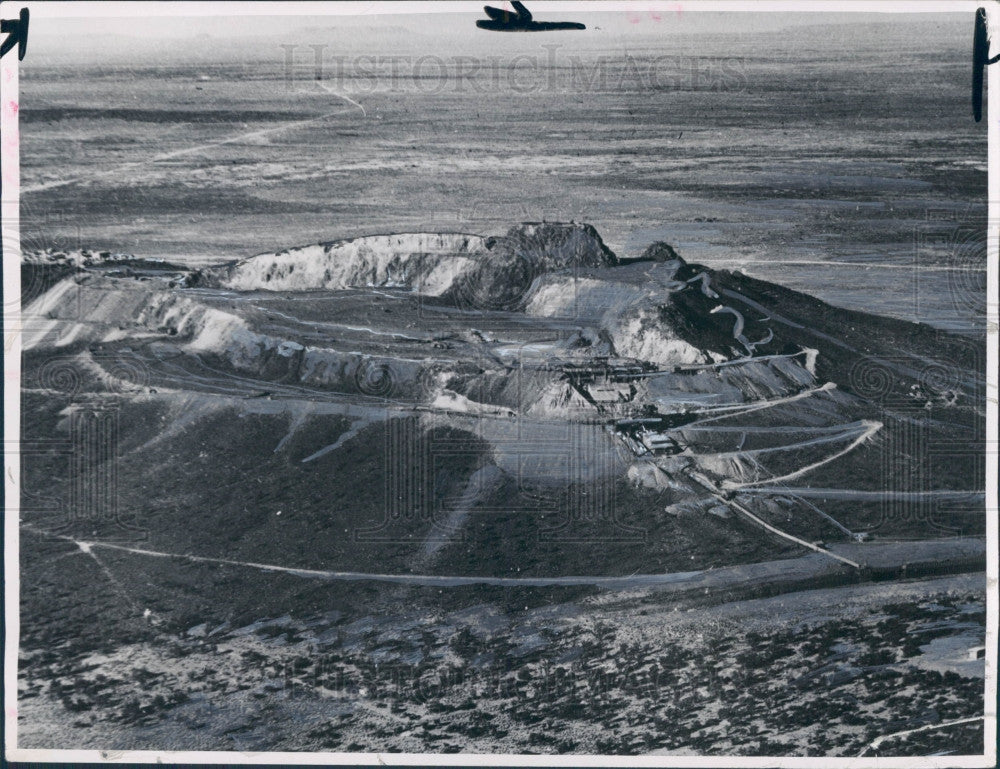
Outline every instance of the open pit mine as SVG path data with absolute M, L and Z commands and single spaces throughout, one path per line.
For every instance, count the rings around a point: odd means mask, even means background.
M 933 610 L 953 626 L 959 657 L 977 643 L 961 612 L 981 598 L 984 561 L 984 348 L 979 341 L 921 325 L 838 308 L 777 285 L 688 263 L 667 243 L 654 243 L 634 258 L 617 257 L 589 224 L 523 223 L 495 235 L 424 233 L 378 235 L 304 246 L 198 269 L 126 255 L 91 252 L 27 254 L 22 267 L 22 702 L 26 712 L 51 725 L 64 708 L 74 713 L 73 737 L 39 729 L 36 739 L 97 746 L 241 749 L 782 753 L 857 754 L 877 738 L 919 724 L 975 716 L 977 704 L 965 689 L 977 676 L 961 667 L 951 688 L 930 680 L 925 647 L 903 641 Z M 635 690 L 624 679 L 597 697 L 579 673 L 629 659 L 643 676 L 655 662 L 659 684 Z M 716 633 L 729 639 L 729 661 L 746 652 L 764 656 L 705 684 Z M 577 683 L 558 695 L 525 694 L 553 665 Z M 391 667 L 418 681 L 437 675 L 434 694 L 377 684 Z M 880 711 L 886 670 L 910 686 L 907 702 Z M 870 629 L 892 612 L 907 614 L 896 642 Z M 440 688 L 444 668 L 465 670 L 463 682 Z M 489 674 L 512 688 L 471 693 Z

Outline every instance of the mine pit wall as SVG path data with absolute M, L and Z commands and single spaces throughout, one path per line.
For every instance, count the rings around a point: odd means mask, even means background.
M 550 269 L 603 266 L 613 266 L 619 263 L 618 257 L 606 246 L 596 229 L 591 224 L 551 222 L 527 222 L 512 226 L 504 236 L 488 238 L 488 245 L 491 250 L 501 248 L 520 253 Z
M 542 400 L 546 392 L 559 378 L 559 373 L 552 371 L 536 371 L 520 368 L 512 372 L 507 370 L 489 369 L 475 370 L 470 366 L 466 374 L 460 372 L 448 377 L 446 384 L 449 390 L 455 392 L 473 402 L 520 411 L 533 406 Z
M 618 355 L 647 361 L 665 366 L 703 364 L 711 362 L 703 352 L 676 334 L 670 326 L 661 322 L 656 302 L 667 300 L 662 291 L 657 293 L 644 286 L 563 274 L 547 274 L 537 278 L 524 299 L 524 311 L 528 316 L 573 321 L 604 331 Z
M 621 308 L 649 298 L 650 293 L 647 288 L 597 278 L 558 274 L 546 274 L 537 277 L 526 297 L 525 312 L 528 316 L 576 320 L 584 320 L 591 323 L 599 322 L 605 315 L 620 312 Z
M 460 290 L 462 282 L 480 267 L 486 267 L 488 272 L 475 278 L 488 285 L 496 278 L 502 278 L 513 264 L 520 262 L 532 273 L 538 274 L 571 268 L 611 266 L 618 263 L 617 257 L 608 249 L 592 226 L 554 223 L 526 223 L 511 228 L 506 235 L 489 237 L 460 233 L 412 233 L 367 236 L 355 239 L 299 247 L 271 254 L 262 254 L 201 272 L 200 285 L 241 290 L 287 291 L 379 287 L 403 289 L 430 296 L 441 296 L 451 290 Z
M 139 327 L 196 356 L 212 367 L 220 367 L 267 382 L 289 384 L 422 403 L 428 396 L 428 383 L 434 382 L 432 364 L 310 347 L 254 331 L 238 316 L 207 306 L 177 294 L 132 287 L 77 285 L 74 277 L 57 284 L 26 309 L 26 317 L 39 316 L 44 320 L 31 323 L 25 334 L 25 353 L 41 348 L 63 348 L 68 355 L 88 344 L 114 342 L 120 335 L 120 326 Z M 72 338 L 72 345 L 62 343 Z
M 433 390 L 434 370 L 430 364 L 308 347 L 255 334 L 246 337 L 245 344 L 232 346 L 223 351 L 208 350 L 200 356 L 209 366 L 227 368 L 250 375 L 265 389 L 268 382 L 284 385 L 294 385 L 348 394 L 355 394 L 419 405 L 426 403 Z
M 357 287 L 397 288 L 434 296 L 444 293 L 460 275 L 472 270 L 476 256 L 486 252 L 485 239 L 474 235 L 416 233 L 414 234 L 377 236 L 333 243 L 312 245 L 271 254 L 262 254 L 221 267 L 203 271 L 200 285 L 241 290 L 295 291 L 316 290 L 336 290 Z
M 435 380 L 433 364 L 312 347 L 252 330 L 244 319 L 181 294 L 154 290 L 134 281 L 110 281 L 104 278 L 85 278 L 79 285 L 73 276 L 58 283 L 26 309 L 26 315 L 45 318 L 26 333 L 25 348 L 52 347 L 71 337 L 75 344 L 109 342 L 121 335 L 121 327 L 140 327 L 212 363 L 262 380 L 423 403 L 432 396 Z M 816 382 L 806 368 L 793 356 L 694 372 L 664 373 L 637 382 L 638 400 L 676 397 L 677 393 L 718 392 L 720 396 L 771 398 L 791 394 Z M 458 363 L 447 387 L 472 401 L 517 410 L 540 401 L 559 373 L 555 372 L 519 370 L 514 378 L 505 371 L 491 371 L 489 361 Z
M 154 290 L 132 282 L 118 284 L 68 278 L 53 286 L 26 309 L 26 316 L 41 317 L 25 333 L 25 350 L 63 346 L 68 353 L 88 344 L 112 343 L 122 335 L 121 328 L 141 329 L 203 360 L 207 365 L 260 379 L 262 386 L 274 382 L 421 404 L 430 402 L 439 388 L 436 363 L 385 357 L 308 346 L 253 330 L 244 319 L 177 293 Z M 450 388 L 472 401 L 516 410 L 540 397 L 555 374 L 522 372 L 512 378 L 507 371 L 493 371 L 473 361 L 456 361 L 451 367 Z M 61 344 L 72 337 L 73 348 Z

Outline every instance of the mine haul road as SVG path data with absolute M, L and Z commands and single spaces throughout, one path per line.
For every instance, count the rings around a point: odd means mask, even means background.
M 862 563 L 862 569 L 855 569 L 817 552 L 794 558 L 737 565 L 697 571 L 615 576 L 600 575 L 507 577 L 421 574 L 396 574 L 319 570 L 182 553 L 171 553 L 106 542 L 81 540 L 65 535 L 51 533 L 22 523 L 21 530 L 31 534 L 74 542 L 85 554 L 97 549 L 107 549 L 143 557 L 166 558 L 190 562 L 242 567 L 328 581 L 366 581 L 437 587 L 457 587 L 475 585 L 514 587 L 593 587 L 610 591 L 633 591 L 639 589 L 654 589 L 658 592 L 710 594 L 724 594 L 728 600 L 742 599 L 759 592 L 789 592 L 840 583 L 857 582 L 871 577 L 873 571 L 885 578 L 906 578 L 985 570 L 986 541 L 972 536 L 929 540 L 842 544 L 832 545 L 829 551 Z

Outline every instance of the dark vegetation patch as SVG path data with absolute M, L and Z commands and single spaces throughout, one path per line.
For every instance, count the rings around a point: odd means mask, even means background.
M 908 649 L 910 638 L 948 637 L 971 625 L 983 629 L 982 596 L 952 593 L 921 601 L 875 606 L 849 618 L 829 618 L 794 627 L 781 622 L 752 629 L 707 626 L 701 635 L 634 636 L 607 622 L 565 623 L 506 609 L 507 622 L 493 630 L 461 615 L 394 615 L 376 595 L 337 597 L 341 605 L 374 599 L 381 614 L 371 622 L 313 619 L 306 625 L 291 618 L 256 622 L 253 643 L 241 644 L 227 631 L 163 641 L 166 657 L 184 664 L 139 663 L 110 675 L 79 658 L 71 661 L 49 652 L 33 657 L 28 691 L 57 697 L 71 713 L 86 714 L 89 723 L 176 724 L 181 746 L 192 726 L 183 709 L 188 700 L 211 696 L 220 713 L 228 713 L 226 702 L 241 702 L 238 718 L 226 721 L 228 729 L 249 729 L 269 713 L 283 749 L 439 750 L 444 744 L 465 750 L 611 753 L 631 756 L 657 749 L 685 749 L 711 755 L 855 755 L 874 739 L 894 732 L 979 715 L 982 707 L 982 679 L 917 667 L 920 648 Z M 882 743 L 877 755 L 921 755 L 961 747 L 961 753 L 982 753 L 982 731 L 974 726 L 945 728 Z M 398 596 L 397 611 L 416 595 Z

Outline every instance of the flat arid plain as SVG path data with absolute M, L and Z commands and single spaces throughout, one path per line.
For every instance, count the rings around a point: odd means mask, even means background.
M 19 746 L 64 748 L 700 755 L 906 756 L 982 754 L 985 670 L 985 129 L 969 116 L 966 16 L 662 14 L 613 15 L 582 14 L 587 32 L 492 35 L 462 16 L 294 19 L 227 30 L 221 20 L 169 21 L 155 34 L 138 25 L 43 24 L 21 71 L 23 353 Z

